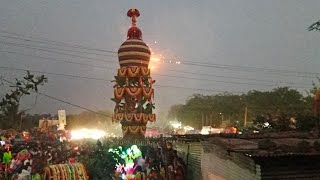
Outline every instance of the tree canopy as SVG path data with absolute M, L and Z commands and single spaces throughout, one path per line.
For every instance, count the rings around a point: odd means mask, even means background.
M 209 125 L 213 127 L 220 127 L 222 123 L 226 121 L 232 124 L 243 125 L 245 114 L 245 109 L 247 109 L 247 121 L 256 122 L 254 123 L 267 121 L 267 120 L 271 122 L 275 120 L 274 126 L 281 128 L 285 123 L 287 127 L 291 117 L 295 118 L 299 116 L 312 114 L 312 94 L 315 87 L 313 89 L 309 94 L 304 96 L 303 94 L 296 90 L 288 87 L 280 87 L 267 91 L 252 90 L 245 94 L 238 95 L 227 93 L 212 95 L 207 95 L 195 94 L 187 100 L 185 104 L 174 105 L 169 109 L 168 118 L 172 119 L 176 118 L 184 124 L 199 128 L 202 126 Z

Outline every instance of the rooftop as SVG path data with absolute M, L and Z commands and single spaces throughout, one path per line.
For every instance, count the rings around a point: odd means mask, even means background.
M 243 153 L 248 156 L 253 157 L 265 157 L 288 156 L 295 156 L 316 155 L 320 155 L 320 139 L 312 136 L 308 133 L 290 132 L 280 132 L 276 133 L 265 133 L 248 135 L 226 134 L 221 134 L 206 136 L 184 136 L 177 139 L 192 140 L 198 139 L 204 146 L 217 145 L 222 148 L 229 152 Z

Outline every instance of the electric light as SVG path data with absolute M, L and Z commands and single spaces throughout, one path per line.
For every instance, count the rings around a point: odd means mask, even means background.
M 134 164 L 135 159 L 136 159 L 141 156 L 142 156 L 142 152 L 140 150 L 137 145 L 133 145 L 127 149 L 123 149 L 120 145 L 118 148 L 110 148 L 108 151 L 108 152 L 113 154 L 113 157 L 116 161 L 117 162 L 116 167 L 116 171 L 120 173 L 121 174 L 121 178 L 124 179 L 128 180 L 129 179 L 134 179 L 135 176 L 134 173 L 136 167 Z M 125 164 L 123 164 L 119 163 L 120 159 L 123 159 L 125 162 Z M 124 173 L 123 171 L 124 169 Z
M 182 125 L 181 122 L 171 122 L 171 126 L 175 129 L 181 128 Z
M 185 131 L 189 131 L 194 130 L 194 128 L 190 126 L 185 126 L 184 129 Z
M 99 139 L 107 135 L 106 134 L 104 131 L 96 129 L 90 129 L 82 128 L 84 129 L 75 130 L 71 130 L 71 140 L 89 139 Z

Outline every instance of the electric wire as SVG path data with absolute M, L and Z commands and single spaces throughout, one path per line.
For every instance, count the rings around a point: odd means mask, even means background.
M 0 69 L 14 70 L 21 71 L 27 71 L 44 74 L 54 75 L 58 76 L 62 76 L 74 78 L 81 79 L 88 79 L 92 80 L 101 81 L 111 84 L 113 82 L 111 82 L 112 80 L 105 79 L 92 77 L 79 76 L 67 74 L 63 74 L 47 72 L 31 70 L 29 69 L 15 68 L 0 66 Z M 167 85 L 153 85 L 156 87 L 172 88 L 183 89 L 195 90 L 211 92 L 218 92 L 222 93 L 227 91 L 213 89 L 209 89 L 193 88 L 183 87 Z M 228 92 L 235 93 L 242 93 L 244 92 L 236 91 L 230 91 Z
M 2 30 L 0 30 L 0 33 L 3 33 L 17 36 L 19 37 L 13 37 L 14 39 L 18 39 L 26 41 L 41 43 L 49 44 L 59 46 L 63 46 L 67 47 L 74 48 L 82 49 L 92 51 L 96 51 L 108 53 L 118 53 L 114 51 L 110 51 L 102 49 L 94 48 L 77 44 L 66 43 L 64 42 L 52 40 L 49 39 L 36 37 L 23 35 L 22 34 L 14 33 Z M 8 38 L 10 37 L 8 36 L 7 36 Z M 33 40 L 34 39 L 36 40 Z
M 35 93 L 48 98 L 51 99 L 67 104 L 78 108 L 92 112 L 96 114 L 110 118 L 112 118 L 112 117 L 98 112 L 88 108 L 72 103 L 68 101 L 63 100 L 59 98 L 54 97 L 50 95 L 49 95 L 39 92 L 33 90 L 31 90 Z M 16 84 L 10 81 L 3 78 L 2 77 L 2 81 L 6 82 L 12 85 L 16 85 Z
M 291 82 L 277 82 L 271 81 L 275 84 L 267 84 L 255 83 L 237 82 L 227 81 L 210 79 L 198 78 L 190 77 L 175 75 L 169 75 L 165 74 L 153 73 L 155 75 L 159 76 L 176 78 L 187 79 L 197 80 L 204 81 L 209 81 L 221 83 L 232 84 L 240 84 L 258 86 L 277 86 L 278 83 L 284 84 L 282 83 L 289 84 L 286 86 L 290 86 L 298 88 L 306 88 L 308 87 L 300 86 L 291 86 L 295 84 Z M 0 52 L 3 52 L 11 54 L 23 55 L 27 55 L 33 57 L 41 58 L 55 61 L 68 63 L 73 64 L 83 65 L 88 66 L 106 69 L 118 70 L 115 68 L 113 68 L 105 66 L 98 66 L 90 64 L 63 60 L 54 58 L 50 58 L 39 56 L 31 55 L 20 53 L 9 51 L 1 51 L 0 49 Z M 187 72 L 183 72 L 181 73 L 185 73 Z M 197 73 L 193 73 L 191 74 L 195 74 Z M 209 73 L 208 76 L 210 76 Z M 257 80 L 255 81 L 260 81 L 258 80 Z M 308 85 L 306 84 L 305 84 L 303 85 Z
M 320 75 L 320 73 L 310 72 L 305 72 L 289 70 L 275 69 L 246 66 L 227 65 L 225 64 L 218 64 L 202 62 L 187 61 L 183 60 L 181 64 L 187 65 L 204 67 L 219 68 L 227 69 L 231 68 L 231 70 L 249 71 L 258 72 L 263 71 L 267 72 L 282 73 L 280 74 L 286 73 L 303 74 L 316 75 Z M 5 37 L 19 39 L 26 41 L 29 41 L 33 42 L 33 40 L 31 39 L 21 38 L 9 36 L 5 36 Z M 101 51 L 105 51 L 109 53 L 118 53 L 114 51 L 109 51 L 100 49 L 90 48 Z M 68 45 L 75 48 L 77 46 L 68 44 L 63 42 L 59 42 L 58 44 Z M 18 44 L 16 43 L 11 45 L 20 46 L 24 46 L 24 48 L 27 44 Z M 10 34 L 15 34 L 13 35 L 19 36 L 19 34 L 15 33 L 10 33 L 6 31 L 2 31 L 2 32 Z M 91 58 L 89 59 L 101 61 L 106 61 L 99 59 Z M 37 41 L 37 42 L 42 43 L 47 43 L 42 41 Z M 61 49 L 60 50 L 67 51 L 69 50 Z M 50 42 L 53 40 L 48 40 L 46 41 Z M 112 55 L 110 55 L 114 57 L 116 56 Z M 32 48 L 30 47 L 25 47 L 28 48 Z M 52 53 L 56 53 L 58 52 L 54 52 Z M 53 41 L 56 42 L 57 44 L 57 41 Z M 78 46 L 80 47 L 82 47 L 83 46 Z M 22 36 L 21 33 L 20 36 Z M 45 49 L 40 49 L 43 50 Z M 85 57 L 80 57 L 83 58 Z
M 42 46 L 31 44 L 27 44 L 23 43 L 25 44 L 9 41 L 11 42 L 6 41 L 2 41 L 5 43 L 5 42 L 9 43 L 13 43 L 18 46 L 18 45 L 22 47 L 26 47 L 31 46 L 37 48 L 45 48 L 43 47 L 47 48 L 61 51 L 72 52 L 85 54 L 89 54 L 99 56 L 105 56 L 112 57 L 116 57 L 116 55 L 105 54 L 95 53 L 87 51 L 81 51 L 72 49 L 68 49 L 55 47 Z M 2 37 L 9 38 L 7 37 L 14 38 L 9 36 L 4 36 L 0 34 L 0 37 Z M 28 42 L 33 42 L 35 41 L 29 40 L 25 40 Z M 19 39 L 21 38 L 17 38 L 15 39 Z
M 115 61 L 110 60 L 106 60 L 95 58 L 88 57 L 74 54 L 67 53 L 63 52 L 59 52 L 46 49 L 42 48 L 33 47 L 29 46 L 26 46 L 22 44 L 7 42 L 0 41 L 0 44 L 8 45 L 10 46 L 21 47 L 29 49 L 37 50 L 46 52 L 58 54 L 63 55 L 79 58 L 92 60 L 97 61 L 110 63 L 114 63 Z M 111 55 L 109 56 L 116 57 L 112 55 Z

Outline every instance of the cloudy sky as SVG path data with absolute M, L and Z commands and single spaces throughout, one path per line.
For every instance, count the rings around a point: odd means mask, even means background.
M 0 71 L 2 77 L 11 80 L 15 77 L 22 77 L 25 73 L 20 69 L 27 69 L 47 73 L 49 83 L 40 89 L 42 93 L 94 110 L 113 109 L 114 104 L 109 100 L 112 95 L 112 83 L 109 82 L 116 73 L 118 67 L 117 56 L 112 52 L 117 50 L 126 37 L 126 32 L 130 25 L 130 20 L 126 15 L 128 9 L 135 8 L 140 10 L 141 15 L 138 19 L 138 25 L 143 32 L 143 39 L 152 49 L 155 55 L 161 57 L 161 61 L 155 64 L 155 68 L 152 72 L 157 85 L 155 100 L 158 112 L 166 112 L 171 105 L 185 102 L 193 93 L 214 94 L 226 91 L 237 93 L 246 92 L 253 89 L 266 90 L 281 86 L 290 86 L 302 92 L 309 88 L 315 78 L 320 67 L 319 53 L 320 41 L 320 32 L 308 32 L 307 27 L 320 18 L 319 8 L 320 0 L 263 0 L 163 0 L 159 1 L 145 0 L 134 1 L 130 0 L 26 0 L 0 0 Z M 43 113 L 48 112 L 55 113 L 59 109 L 65 109 L 70 113 L 82 111 L 81 109 L 38 95 L 36 105 L 34 96 L 25 99 L 23 108 L 33 106 L 32 112 Z M 0 96 L 10 89 L 5 82 L 0 88 Z M 182 64 L 175 64 L 178 60 Z

